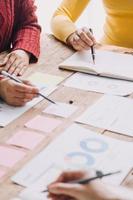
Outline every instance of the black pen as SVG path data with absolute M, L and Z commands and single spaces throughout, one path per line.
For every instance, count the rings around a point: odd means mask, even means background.
M 121 171 L 118 171 L 110 173 L 104 174 L 100 171 L 96 171 L 96 176 L 92 177 L 93 178 L 83 179 L 77 180 L 68 182 L 66 183 L 73 184 L 80 184 L 84 185 L 90 183 L 92 181 L 96 180 L 97 179 L 101 179 L 101 178 L 113 175 L 121 173 Z M 46 190 L 42 191 L 45 193 L 45 192 L 49 192 L 47 188 Z
M 1 71 L 1 73 L 2 75 L 11 79 L 15 81 L 15 82 L 22 83 L 23 83 L 21 80 L 16 77 L 15 77 L 12 75 L 11 75 L 5 71 Z M 42 97 L 48 101 L 54 104 L 57 104 L 55 102 L 45 96 L 39 92 L 38 95 Z
M 94 65 L 95 63 L 95 50 L 93 45 L 90 47 L 91 51 L 92 58 Z M 92 34 L 93 34 L 93 30 L 90 28 L 89 30 L 91 33 Z

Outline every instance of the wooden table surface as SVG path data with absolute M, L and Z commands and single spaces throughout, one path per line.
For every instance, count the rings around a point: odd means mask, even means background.
M 82 113 L 87 107 L 91 105 L 100 98 L 103 94 L 96 93 L 92 92 L 88 92 L 76 89 L 65 87 L 61 83 L 57 90 L 50 95 L 51 98 L 56 101 L 60 101 L 68 103 L 71 99 L 78 107 L 78 111 L 68 119 L 63 119 L 63 124 L 53 132 L 49 134 L 47 134 L 42 143 L 36 148 L 32 151 L 28 152 L 26 157 L 21 161 L 13 168 L 8 170 L 8 172 L 0 184 L 0 200 L 9 200 L 14 197 L 16 197 L 18 193 L 23 189 L 21 186 L 16 185 L 11 182 L 10 177 L 16 173 L 20 169 L 30 160 L 50 143 L 56 136 L 60 134 L 68 127 L 73 123 L 74 119 Z M 73 74 L 73 72 L 69 72 L 64 70 L 58 70 L 58 64 L 68 57 L 72 55 L 74 51 L 70 49 L 50 36 L 46 35 L 42 37 L 41 44 L 41 53 L 40 58 L 38 63 L 30 66 L 26 73 L 24 77 L 28 76 L 32 73 L 37 71 L 47 73 L 54 75 L 58 75 L 67 78 Z M 24 128 L 24 124 L 29 120 L 41 113 L 42 110 L 50 104 L 44 100 L 31 109 L 16 120 L 4 128 L 0 129 L 0 144 L 4 144 L 6 140 L 19 130 Z M 133 138 L 127 136 L 123 136 L 118 134 L 109 132 L 89 126 L 83 125 L 85 127 L 90 129 L 117 139 L 128 141 L 133 141 Z M 125 179 L 123 185 L 133 188 L 133 171 L 131 171 Z M 105 46 L 99 46 L 99 48 L 116 51 L 121 52 L 132 52 L 131 49 L 125 49 L 112 46 L 113 47 Z

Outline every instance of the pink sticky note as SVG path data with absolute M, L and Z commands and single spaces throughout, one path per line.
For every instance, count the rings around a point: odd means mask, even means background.
M 12 167 L 25 156 L 26 153 L 22 151 L 18 150 L 3 146 L 0 146 L 0 165 L 8 167 Z
M 46 117 L 42 116 L 36 116 L 36 117 L 32 119 L 32 120 L 25 124 L 25 125 L 27 128 L 31 128 L 33 129 L 42 131 L 48 133 L 52 131 L 61 124 L 61 121 L 59 120 Z
M 3 177 L 6 173 L 7 172 L 2 169 L 0 169 L 0 178 L 4 178 Z
M 18 132 L 11 138 L 5 143 L 16 146 L 21 147 L 32 150 L 33 149 L 44 139 L 44 136 L 34 132 L 28 131 L 20 131 Z

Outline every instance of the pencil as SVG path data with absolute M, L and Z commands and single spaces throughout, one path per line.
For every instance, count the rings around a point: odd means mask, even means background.
M 2 75 L 11 79 L 15 81 L 15 82 L 22 83 L 23 83 L 21 80 L 16 77 L 15 77 L 7 72 L 5 71 L 1 71 L 1 73 Z M 56 104 L 54 101 L 48 98 L 41 93 L 39 91 L 38 95 L 42 97 L 48 101 L 54 104 Z
M 90 47 L 91 51 L 92 58 L 94 65 L 95 63 L 95 50 L 93 45 Z M 93 34 L 93 31 L 90 27 L 89 31 Z
M 104 174 L 100 171 L 96 171 L 96 176 L 92 177 L 93 178 L 82 179 L 74 181 L 67 182 L 67 183 L 72 184 L 80 184 L 84 185 L 90 183 L 92 181 L 96 180 L 97 179 L 101 179 L 101 178 L 113 175 L 121 173 L 121 171 L 118 171 L 110 173 Z M 44 193 L 49 192 L 47 188 L 46 190 L 43 191 Z

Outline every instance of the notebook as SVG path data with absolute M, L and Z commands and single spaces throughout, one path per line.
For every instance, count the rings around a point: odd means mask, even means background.
M 78 52 L 73 55 L 62 63 L 59 66 L 60 69 L 65 69 L 69 70 L 82 72 L 91 74 L 96 75 L 113 78 L 127 80 L 133 81 L 133 56 L 120 53 L 112 52 L 110 51 L 96 50 L 95 63 L 96 64 L 93 63 L 90 51 L 89 50 L 87 51 Z

